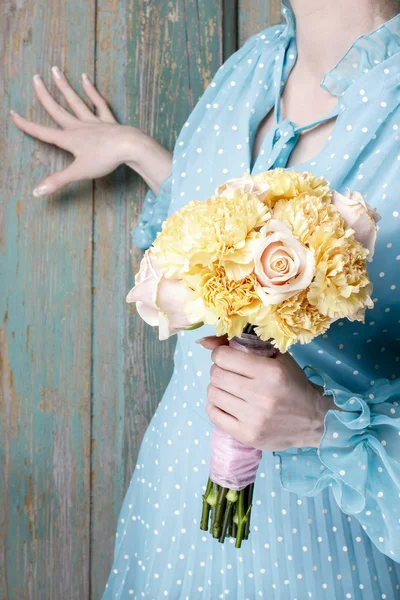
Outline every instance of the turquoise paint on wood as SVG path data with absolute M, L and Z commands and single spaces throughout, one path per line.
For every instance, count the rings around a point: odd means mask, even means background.
M 238 48 L 238 2 L 230 0 L 223 0 L 223 61 L 227 60 Z
M 158 333 L 138 319 L 134 305 L 125 304 L 125 296 L 134 283 L 134 275 L 137 271 L 143 253 L 134 247 L 130 232 L 136 223 L 147 188 L 142 180 L 126 167 L 95 185 L 94 326 L 93 349 L 93 469 L 91 546 L 92 550 L 92 598 L 100 598 L 111 566 L 117 517 L 136 462 L 138 451 L 145 431 L 172 373 L 175 339 L 160 343 Z M 220 2 L 197 3 L 193 0 L 171 2 L 156 0 L 116 4 L 113 11 L 106 11 L 106 2 L 98 3 L 97 64 L 96 78 L 100 89 L 106 96 L 118 118 L 149 133 L 171 151 L 181 127 L 222 61 L 222 11 Z
M 235 50 L 236 18 L 226 14 L 227 1 L 157 0 L 106 1 L 88 2 L 49 3 L 20 1 L 17 9 L 9 6 L 2 26 L 4 31 L 0 75 L 1 110 L 0 129 L 0 319 L 0 600 L 99 599 L 111 564 L 116 520 L 146 428 L 170 378 L 175 339 L 160 343 L 156 332 L 142 322 L 125 300 L 143 253 L 134 247 L 131 236 L 147 187 L 129 168 L 121 167 L 113 174 L 95 182 L 76 184 L 46 200 L 33 198 L 32 189 L 45 175 L 68 164 L 71 158 L 62 151 L 24 135 L 7 120 L 10 107 L 31 119 L 50 126 L 54 125 L 36 98 L 31 85 L 32 74 L 39 72 L 56 98 L 67 108 L 50 77 L 50 67 L 55 63 L 64 69 L 74 88 L 80 92 L 80 72 L 86 72 L 94 78 L 120 121 L 143 128 L 172 151 L 179 131 L 225 56 Z
M 4 600 L 74 598 L 88 598 L 89 582 L 90 413 L 92 187 L 86 183 L 73 185 L 69 190 L 48 199 L 35 199 L 31 191 L 44 175 L 69 163 L 71 159 L 63 152 L 22 134 L 9 120 L 8 112 L 11 107 L 29 118 L 47 125 L 54 125 L 36 98 L 31 83 L 33 73 L 40 72 L 56 97 L 60 96 L 50 79 L 50 67 L 55 63 L 66 70 L 75 85 L 81 70 L 93 71 L 94 2 L 34 3 L 21 0 L 17 5 L 9 3 L 3 7 L 1 67 L 1 115 L 2 129 L 0 137 L 1 190 L 0 231 L 0 509 L 0 598 Z
M 238 0 L 239 24 L 238 22 L 239 34 L 239 45 L 241 46 L 251 35 L 277 23 L 281 22 L 281 4 L 280 0 Z

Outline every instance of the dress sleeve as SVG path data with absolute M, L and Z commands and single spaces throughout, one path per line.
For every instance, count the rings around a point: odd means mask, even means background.
M 167 218 L 169 208 L 171 201 L 172 179 L 172 173 L 160 183 L 159 190 L 157 196 L 150 188 L 145 197 L 142 211 L 139 216 L 138 223 L 132 232 L 132 236 L 137 247 L 144 250 L 150 247 L 156 236 L 161 229 L 163 221 Z
M 327 486 L 332 487 L 334 497 L 342 511 L 357 518 L 368 536 L 381 552 L 400 563 L 400 379 L 391 380 L 379 379 L 363 394 L 354 394 L 349 390 L 333 381 L 329 376 L 307 365 L 304 369 L 310 381 L 323 386 L 325 395 L 333 395 L 334 404 L 343 410 L 328 410 L 324 420 L 324 431 L 318 447 L 291 448 L 273 452 L 274 456 L 279 456 L 281 484 L 286 490 L 307 496 L 314 496 Z
M 250 36 L 239 49 L 229 56 L 222 65 L 218 68 L 211 81 L 199 99 L 183 127 L 175 143 L 173 157 L 176 158 L 176 151 L 181 141 L 187 145 L 196 130 L 200 126 L 206 115 L 208 106 L 212 104 L 220 90 L 229 80 L 236 69 L 243 72 L 243 77 L 251 74 L 253 68 L 251 64 L 254 58 L 254 52 L 259 45 L 260 49 L 265 43 L 269 44 L 271 60 L 275 54 L 273 49 L 279 44 L 279 37 L 284 28 L 283 24 L 269 27 L 263 32 L 259 32 Z M 157 196 L 151 190 L 147 192 L 137 226 L 133 229 L 132 234 L 135 245 L 139 248 L 144 250 L 150 247 L 161 227 L 162 223 L 168 216 L 169 207 L 171 203 L 172 174 L 161 183 Z

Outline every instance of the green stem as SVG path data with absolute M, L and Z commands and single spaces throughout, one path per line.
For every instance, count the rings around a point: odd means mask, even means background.
M 207 498 L 207 502 L 211 505 L 211 518 L 209 531 L 212 535 L 213 531 L 214 523 L 216 510 L 216 506 L 218 497 L 219 488 L 220 486 L 214 482 L 212 482 L 212 489 L 209 494 Z
M 239 493 L 238 508 L 238 516 L 237 531 L 235 547 L 240 549 L 241 543 L 243 539 L 245 527 L 247 521 L 251 510 L 251 506 L 249 506 L 245 514 L 245 494 L 246 490 L 242 489 Z
M 249 334 L 254 333 L 253 326 L 252 324 L 248 323 L 247 323 L 243 331 L 243 333 L 245 333 Z
M 254 488 L 254 483 L 248 485 L 247 490 L 247 508 L 251 507 L 250 508 L 248 519 L 245 526 L 244 539 L 248 539 L 248 538 L 250 531 L 250 527 L 251 509 L 253 496 Z
M 211 506 L 207 500 L 208 495 L 211 491 L 212 487 L 212 481 L 209 477 L 208 480 L 205 493 L 202 496 L 203 501 L 202 504 L 202 513 L 201 518 L 200 529 L 206 531 L 208 530 L 209 514 Z
M 245 498 L 244 494 L 245 490 L 244 489 L 239 491 L 239 497 L 237 505 L 237 531 L 235 547 L 240 549 L 241 543 L 243 537 L 244 529 L 243 519 L 244 515 L 244 504 Z
M 218 488 L 219 486 L 213 482 L 211 482 L 212 484 L 211 490 L 207 493 L 206 500 L 207 502 L 212 508 L 216 506 L 217 502 L 218 492 Z
M 212 534 L 214 538 L 220 538 L 221 535 L 222 523 L 225 507 L 225 499 L 228 492 L 228 488 L 224 487 L 220 487 L 218 494 L 214 520 L 213 525 Z
M 237 501 L 234 506 L 232 520 L 232 537 L 236 538 L 237 532 Z
M 232 523 L 233 511 L 233 506 L 232 504 L 232 509 L 230 514 L 230 518 L 229 519 L 227 528 L 226 537 L 232 537 L 232 527 L 233 521 Z
M 233 537 L 233 525 L 234 527 L 233 519 L 234 513 L 236 509 L 236 505 L 239 495 L 237 491 L 233 489 L 229 489 L 226 497 L 226 501 L 232 505 L 231 510 L 228 516 L 228 522 L 226 534 L 227 537 Z
M 229 535 L 229 528 L 231 524 L 231 522 L 234 504 L 233 503 L 228 501 L 226 505 L 222 527 L 221 534 L 219 540 L 222 544 L 225 540 L 225 536 Z

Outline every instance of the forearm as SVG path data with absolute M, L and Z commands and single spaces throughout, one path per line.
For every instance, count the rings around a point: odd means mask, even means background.
M 125 147 L 126 147 L 124 163 L 135 171 L 143 178 L 150 189 L 157 195 L 160 183 L 170 175 L 172 170 L 172 154 L 167 150 L 153 138 L 141 130 L 130 127 L 126 131 L 126 136 Z

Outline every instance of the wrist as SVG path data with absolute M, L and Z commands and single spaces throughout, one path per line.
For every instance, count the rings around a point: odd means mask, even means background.
M 140 165 L 140 158 L 143 153 L 143 147 L 148 143 L 148 139 L 153 139 L 143 131 L 141 129 L 121 124 L 119 134 L 119 141 L 118 143 L 120 164 L 126 164 L 136 170 L 136 167 Z
M 156 195 L 162 181 L 171 175 L 173 155 L 152 137 L 141 130 L 131 127 L 126 127 L 121 145 L 123 152 L 123 162 L 140 175 L 148 186 Z
M 303 445 L 318 448 L 324 431 L 325 416 L 329 410 L 341 410 L 334 404 L 333 396 L 330 395 L 324 396 L 324 388 L 311 382 L 310 382 L 313 389 L 313 397 L 315 409 L 314 419 L 312 421 L 310 428 L 310 433 L 308 441 Z
M 315 391 L 315 419 L 311 428 L 309 443 L 307 445 L 318 449 L 324 430 L 326 413 L 330 410 L 338 410 L 343 412 L 343 409 L 336 405 L 331 394 L 324 396 L 324 388 L 311 382 L 310 382 Z

